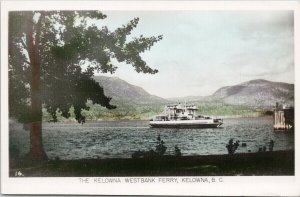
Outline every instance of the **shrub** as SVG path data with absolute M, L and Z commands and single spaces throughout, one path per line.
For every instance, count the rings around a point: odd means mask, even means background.
M 237 141 L 234 143 L 233 144 L 233 139 L 231 138 L 226 146 L 227 150 L 228 150 L 228 154 L 232 155 L 233 154 L 234 154 L 237 149 L 239 145 L 239 141 Z
M 175 156 L 181 156 L 182 154 L 181 155 L 181 150 L 179 149 L 177 145 L 175 145 L 175 152 L 174 150 Z
M 165 141 L 161 140 L 160 135 L 158 135 L 157 140 L 156 144 L 157 143 L 155 151 L 158 155 L 162 155 L 166 152 L 167 148 L 164 144 L 164 142 Z

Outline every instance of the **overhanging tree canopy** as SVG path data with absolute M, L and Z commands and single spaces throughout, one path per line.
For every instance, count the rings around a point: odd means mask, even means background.
M 108 30 L 106 26 L 100 28 L 89 21 L 105 19 L 107 16 L 98 11 L 30 11 L 26 12 L 10 12 L 9 17 L 9 111 L 10 117 L 16 118 L 21 122 L 31 123 L 31 135 L 30 158 L 35 159 L 46 158 L 43 148 L 41 138 L 42 105 L 50 113 L 55 121 L 57 108 L 61 111 L 63 116 L 67 118 L 70 116 L 69 109 L 73 105 L 76 118 L 79 122 L 83 120 L 81 113 L 81 109 L 88 109 L 86 102 L 88 99 L 110 109 L 115 107 L 110 104 L 110 99 L 104 95 L 103 89 L 92 77 L 95 71 L 106 73 L 114 73 L 117 68 L 112 62 L 115 60 L 132 65 L 137 72 L 156 74 L 158 71 L 149 67 L 141 57 L 140 54 L 149 49 L 157 42 L 162 39 L 162 36 L 152 37 L 146 37 L 142 36 L 127 41 L 128 36 L 137 25 L 139 20 L 138 18 L 133 19 L 127 24 L 113 31 Z M 83 64 L 88 65 L 86 69 L 82 69 Z

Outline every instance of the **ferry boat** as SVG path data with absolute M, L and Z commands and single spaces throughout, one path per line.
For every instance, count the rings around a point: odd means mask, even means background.
M 196 115 L 196 111 L 199 109 L 194 105 L 186 105 L 186 104 L 183 106 L 179 104 L 177 105 L 170 105 L 165 107 L 164 113 L 160 115 L 156 115 L 154 118 L 150 119 L 150 126 L 156 128 L 216 128 L 222 125 L 223 124 L 223 120 L 219 118 L 213 118 L 206 116 Z

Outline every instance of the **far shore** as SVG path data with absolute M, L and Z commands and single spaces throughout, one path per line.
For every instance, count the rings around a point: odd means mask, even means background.
M 130 121 L 148 121 L 152 118 L 145 119 L 147 118 L 143 119 L 99 119 L 95 120 L 90 119 L 86 120 L 86 123 L 101 122 L 107 121 L 108 122 L 120 122 L 125 121 L 123 122 Z M 225 119 L 230 119 L 247 118 L 272 118 L 272 115 L 266 115 L 250 116 L 234 115 L 232 116 L 212 116 L 210 117 L 215 117 Z M 66 119 L 68 120 L 59 121 L 56 123 L 77 123 L 77 120 L 70 120 Z M 51 121 L 42 121 L 46 123 L 51 123 Z
M 86 123 L 105 122 L 116 122 L 139 121 L 149 121 L 150 119 L 151 118 L 146 118 L 144 119 L 96 119 L 88 119 L 87 118 Z M 247 118 L 273 118 L 273 116 L 271 115 L 258 115 L 246 116 L 238 115 L 234 115 L 232 116 L 212 116 L 210 117 L 215 117 L 225 119 L 230 119 Z M 77 120 L 73 119 L 66 119 L 64 120 L 55 122 L 43 120 L 43 123 L 78 123 Z M 17 121 L 13 119 L 9 119 L 9 122 L 12 123 L 18 123 Z
M 272 176 L 291 176 L 295 174 L 295 152 L 292 150 L 286 150 L 284 151 L 263 152 L 251 153 L 240 153 L 232 155 L 210 155 L 188 156 L 171 156 L 171 155 L 140 158 L 89 159 L 71 160 L 52 160 L 40 162 L 34 162 L 23 160 L 10 160 L 9 176 L 15 177 L 19 171 L 22 177 L 95 177 L 108 176 L 112 177 L 121 176 L 234 176 L 238 175 L 243 176 L 261 176 L 265 175 Z

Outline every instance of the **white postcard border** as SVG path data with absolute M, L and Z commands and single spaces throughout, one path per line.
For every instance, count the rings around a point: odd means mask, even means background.
M 79 178 L 13 178 L 8 176 L 8 70 L 7 66 L 8 58 L 8 31 L 7 27 L 8 15 L 8 11 L 17 10 L 50 10 L 54 9 L 67 10 L 90 10 L 94 9 L 105 10 L 294 10 L 295 15 L 294 20 L 295 27 L 294 31 L 295 39 L 295 101 L 300 99 L 299 85 L 300 81 L 297 77 L 300 73 L 299 67 L 300 35 L 300 5 L 299 1 L 291 1 L 287 2 L 279 1 L 264 1 L 260 2 L 256 1 L 238 2 L 220 1 L 216 2 L 182 1 L 87 1 L 2 1 L 1 4 L 1 192 L 5 194 L 75 194 L 132 195 L 235 195 L 300 195 L 300 190 L 299 169 L 300 163 L 298 155 L 300 134 L 299 129 L 295 131 L 295 150 L 296 154 L 295 163 L 296 168 L 295 172 L 295 176 L 256 176 L 252 177 L 246 176 L 228 176 L 224 177 L 220 176 L 216 176 L 217 179 L 222 178 L 223 182 L 211 183 L 182 183 L 178 184 L 158 183 L 117 183 L 113 184 L 99 183 L 93 183 L 93 178 L 91 178 L 92 183 L 80 183 Z M 296 125 L 296 129 L 300 127 L 298 120 L 300 116 L 299 107 L 296 101 L 295 109 Z

